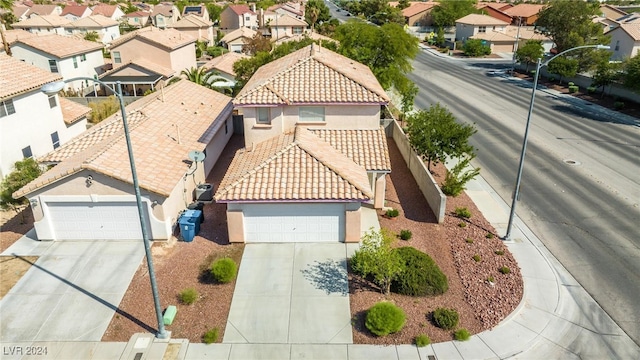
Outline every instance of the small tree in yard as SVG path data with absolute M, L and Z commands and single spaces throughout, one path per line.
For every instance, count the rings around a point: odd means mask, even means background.
M 463 48 L 464 54 L 468 56 L 475 57 L 487 55 L 491 54 L 491 49 L 488 45 L 484 45 L 481 39 L 468 39 L 464 44 Z
M 550 73 L 556 74 L 560 76 L 560 80 L 559 83 L 562 84 L 563 78 L 567 77 L 571 77 L 575 76 L 578 70 L 579 63 L 577 60 L 564 57 L 559 57 L 551 61 L 548 65 L 548 69 Z
M 392 281 L 405 269 L 401 258 L 398 253 L 394 251 L 392 246 L 394 239 L 390 233 L 384 229 L 376 231 L 371 228 L 362 238 L 362 244 L 359 250 L 356 251 L 352 259 L 352 266 L 356 272 L 364 276 L 372 276 L 375 282 L 381 289 L 385 295 L 389 295 Z
M 593 76 L 593 81 L 591 86 L 596 87 L 602 87 L 601 98 L 605 93 L 605 87 L 609 85 L 609 86 L 615 81 L 619 79 L 621 75 L 621 67 L 620 63 L 611 63 L 607 60 L 599 63 Z
M 477 131 L 473 125 L 461 124 L 457 123 L 455 118 L 447 108 L 438 103 L 433 105 L 427 110 L 421 110 L 407 117 L 409 141 L 411 145 L 418 155 L 426 159 L 428 163 L 428 169 L 431 170 L 430 166 L 432 162 L 436 163 L 444 160 L 448 157 L 457 157 L 467 154 L 474 155 L 474 148 L 468 143 L 469 138 Z
M 12 198 L 12 194 L 39 176 L 42 172 L 37 162 L 34 159 L 30 158 L 15 163 L 14 168 L 15 170 L 2 180 L 0 187 L 0 207 L 4 210 L 11 209 L 18 213 L 21 205 L 25 205 L 27 203 L 27 199 L 23 197 L 16 199 Z
M 624 63 L 624 75 L 623 82 L 625 87 L 629 88 L 634 91 L 640 92 L 640 55 L 637 55 L 632 58 L 628 60 Z
M 526 73 L 528 73 L 530 63 L 537 61 L 537 59 L 542 58 L 544 51 L 541 40 L 528 40 L 523 46 L 517 49 L 516 54 L 516 58 L 520 63 L 524 62 L 526 65 Z
M 442 187 L 442 190 L 445 195 L 455 197 L 459 195 L 462 191 L 466 189 L 465 184 L 480 173 L 480 168 L 474 168 L 471 170 L 463 171 L 470 163 L 470 162 L 475 156 L 475 154 L 472 155 L 466 154 L 460 158 L 460 160 L 451 170 L 447 171 Z

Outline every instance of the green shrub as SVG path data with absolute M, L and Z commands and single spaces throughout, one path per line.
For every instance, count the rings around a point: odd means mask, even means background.
M 202 339 L 205 344 L 209 344 L 217 342 L 219 334 L 219 330 L 218 328 L 214 328 L 209 330 L 204 334 Z
M 502 250 L 496 250 L 493 252 L 497 255 L 504 255 L 504 251 Z
M 119 102 L 113 94 L 104 100 L 96 102 L 90 102 L 89 106 L 92 110 L 90 116 L 90 123 L 96 124 L 100 122 L 120 110 Z
M 456 216 L 460 217 L 461 218 L 471 218 L 472 215 L 468 208 L 464 207 L 456 207 L 455 212 Z
M 573 82 L 568 82 L 568 86 L 571 87 L 571 86 L 575 86 L 575 83 Z
M 495 282 L 495 278 L 493 276 L 489 276 L 487 279 L 487 281 L 493 283 Z
M 587 92 L 591 94 L 591 93 L 595 93 L 596 89 L 596 87 L 590 86 L 591 87 L 587 87 Z
M 390 218 L 394 218 L 398 216 L 399 216 L 399 211 L 396 209 L 390 209 L 386 211 L 385 215 Z
M 184 304 L 189 305 L 193 304 L 198 298 L 199 294 L 195 288 L 188 288 L 179 293 L 179 297 L 180 301 Z
M 465 55 L 473 57 L 482 56 L 491 54 L 491 48 L 487 45 L 483 44 L 483 41 L 479 39 L 469 39 L 464 42 L 462 49 Z
M 568 87 L 569 93 L 574 93 L 578 92 L 579 88 L 578 86 L 570 86 Z
M 222 283 L 228 283 L 236 277 L 237 273 L 237 266 L 234 260 L 230 258 L 222 258 L 213 262 L 211 266 L 211 273 L 213 277 L 217 282 Z
M 451 170 L 446 173 L 444 182 L 441 188 L 442 192 L 446 195 L 455 197 L 459 195 L 465 188 L 466 183 L 474 178 L 480 173 L 480 169 L 476 168 L 463 172 L 464 169 L 468 166 L 475 155 L 472 156 L 468 155 L 462 158 Z
M 623 103 L 625 102 L 617 101 L 615 103 L 614 101 L 613 107 L 614 105 L 614 109 L 619 110 L 623 108 L 624 108 L 625 104 Z
M 470 244 L 471 244 L 475 241 L 471 238 L 466 238 L 466 239 L 465 241 Z
M 461 222 L 457 225 L 462 228 L 463 228 L 467 226 L 468 225 L 464 222 Z
M 403 240 L 410 240 L 412 237 L 412 232 L 409 230 L 401 230 L 400 233 L 400 238 Z
M 464 328 L 457 330 L 454 334 L 454 336 L 455 340 L 460 341 L 465 341 L 469 340 L 471 335 L 470 334 L 468 330 Z
M 495 238 L 493 237 L 496 236 L 492 233 L 490 232 L 486 234 L 485 237 L 489 239 Z
M 437 308 L 433 313 L 433 318 L 436 325 L 437 326 L 443 329 L 448 330 L 455 328 L 458 324 L 459 319 L 459 315 L 455 309 L 443 308 Z
M 416 346 L 419 347 L 424 347 L 430 344 L 432 342 L 431 341 L 428 335 L 424 334 L 419 334 L 421 335 L 416 336 L 415 341 Z
M 481 260 L 481 256 L 477 254 L 476 254 L 472 257 L 475 262 L 480 262 Z
M 403 310 L 390 302 L 379 302 L 369 309 L 366 316 L 365 325 L 372 333 L 378 336 L 383 336 L 400 331 L 404 325 L 406 320 L 406 316 Z
M 392 291 L 401 294 L 413 296 L 426 296 L 444 294 L 448 289 L 448 279 L 429 255 L 412 247 L 401 247 L 394 250 L 400 257 L 404 265 L 405 270 L 394 279 L 391 284 Z
M 509 267 L 505 266 L 503 266 L 498 270 L 503 274 L 509 274 L 510 272 L 510 271 Z

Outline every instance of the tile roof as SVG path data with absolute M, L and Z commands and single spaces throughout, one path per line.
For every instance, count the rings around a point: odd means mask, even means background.
M 120 23 L 110 18 L 106 17 L 102 15 L 92 15 L 87 17 L 81 18 L 75 21 L 70 24 L 71 27 L 80 28 L 101 28 L 113 26 L 116 26 Z
M 47 35 L 39 35 L 16 40 L 16 44 L 21 43 L 62 59 L 80 54 L 84 54 L 95 51 L 101 50 L 104 46 L 103 44 L 73 37 L 54 34 Z
M 168 27 L 175 28 L 198 28 L 209 27 L 213 26 L 213 22 L 206 20 L 199 16 L 193 14 L 189 14 L 173 24 Z
M 30 11 L 30 8 L 26 6 L 12 6 L 12 12 L 15 16 L 18 19 L 26 14 Z
M 515 39 L 518 35 L 521 40 L 533 40 L 552 41 L 549 37 L 537 32 L 533 28 L 525 27 L 520 27 L 519 34 L 518 33 L 518 27 L 510 25 L 506 27 L 505 32 L 506 34 L 511 36 Z
M 149 26 L 126 34 L 112 41 L 111 46 L 112 49 L 137 37 L 144 39 L 168 50 L 173 50 L 195 42 L 196 39 L 177 30 L 169 28 L 167 29 L 159 29 L 153 26 Z
M 214 69 L 225 73 L 230 75 L 235 76 L 235 73 L 233 69 L 235 62 L 241 59 L 249 58 L 249 56 L 244 54 L 233 52 L 229 52 L 214 58 L 210 60 L 206 63 L 201 66 L 207 70 Z
M 615 30 L 619 28 L 623 30 L 625 32 L 635 41 L 640 41 L 640 22 L 636 23 L 625 23 L 621 24 L 617 27 L 609 31 L 610 32 Z
M 146 17 L 150 17 L 150 12 L 141 10 L 139 10 L 134 12 L 125 14 L 124 17 L 129 18 L 135 18 Z
M 310 129 L 311 132 L 329 144 L 338 151 L 369 171 L 391 172 L 391 166 L 387 143 L 386 139 L 386 135 L 383 129 L 352 130 L 338 129 Z
M 56 81 L 61 81 L 62 77 L 58 74 L 54 74 L 48 71 L 39 68 L 5 54 L 0 54 L 0 100 L 5 100 L 30 91 L 38 91 L 42 85 Z
M 435 6 L 439 4 L 438 3 L 432 2 L 411 2 L 409 7 L 406 8 L 402 10 L 402 15 L 406 17 L 411 17 L 431 9 Z
M 92 110 L 90 107 L 83 105 L 63 97 L 59 97 L 59 100 L 64 122 L 68 125 L 70 125 L 87 116 Z
M 280 27 L 281 26 L 302 26 L 307 27 L 308 25 L 306 21 L 298 19 L 290 15 L 286 14 L 282 14 L 278 16 L 276 16 L 276 19 L 271 22 L 271 25 Z
M 95 15 L 102 15 L 110 18 L 115 12 L 118 8 L 118 6 L 114 5 L 102 4 L 98 4 L 92 8 L 92 14 Z
M 477 14 L 470 14 L 468 15 L 456 20 L 455 22 L 458 23 L 474 25 L 507 25 L 508 23 L 504 21 L 497 19 L 487 15 Z
M 30 13 L 41 15 L 53 15 L 57 16 L 56 11 L 59 6 L 58 5 L 48 4 L 36 4 L 30 7 Z
M 470 37 L 470 38 L 474 39 L 478 39 L 490 41 L 495 42 L 503 42 L 507 41 L 512 43 L 515 42 L 515 37 L 501 32 L 493 31 L 488 31 L 484 33 L 477 33 L 477 34 Z
M 174 5 L 160 4 L 153 6 L 153 10 L 151 16 L 154 17 L 157 15 L 162 15 L 166 17 L 171 17 L 173 14 Z
M 254 37 L 257 33 L 256 31 L 245 27 L 240 28 L 232 31 L 225 35 L 221 40 L 223 42 L 229 43 L 239 38 L 244 37 L 250 39 Z
M 167 68 L 157 64 L 145 58 L 137 58 L 132 60 L 127 63 L 124 63 L 110 70 L 99 75 L 100 79 L 122 70 L 126 67 L 131 65 L 135 65 L 151 71 L 168 78 L 176 74 L 176 71 L 170 68 Z
M 214 197 L 218 202 L 241 201 L 255 201 L 338 200 L 366 201 L 373 197 L 366 170 L 303 127 L 297 127 L 294 134 L 284 134 L 257 144 L 252 150 L 242 149 L 237 152 Z
M 229 7 L 232 11 L 238 15 L 242 15 L 246 13 L 256 14 L 248 7 L 250 6 L 243 4 L 241 5 L 229 5 Z
M 31 37 L 37 35 L 21 29 L 12 29 L 10 30 L 6 30 L 5 33 L 5 37 L 8 43 L 12 44 L 19 39 Z
M 48 27 L 53 28 L 58 27 L 62 27 L 72 22 L 66 18 L 56 15 L 32 15 L 31 17 L 22 21 L 10 25 L 14 28 L 20 28 L 43 27 Z
M 63 9 L 61 15 L 62 16 L 70 14 L 79 17 L 83 15 L 88 8 L 88 6 L 84 5 L 66 5 Z
M 341 103 L 345 104 L 364 103 L 370 104 L 375 103 L 384 104 L 388 103 L 389 99 L 370 69 L 366 66 L 346 57 L 314 44 L 312 44 L 265 65 L 259 68 L 236 97 L 233 103 L 237 106 L 297 104 L 330 104 Z
M 290 35 L 292 36 L 286 35 L 278 37 L 280 38 L 274 39 L 272 37 L 272 42 L 281 43 L 289 41 L 300 41 L 309 38 L 313 40 L 316 40 L 322 44 L 325 42 L 334 42 L 338 45 L 339 41 L 323 35 L 313 32 L 306 32 L 302 34 Z
M 188 152 L 192 150 L 203 151 L 230 115 L 232 111 L 231 98 L 186 80 L 182 80 L 160 91 L 137 100 L 126 107 L 131 140 L 133 147 L 140 187 L 144 189 L 167 197 L 186 173 L 189 165 Z M 122 122 L 119 112 L 95 126 L 100 126 L 82 134 L 72 141 L 78 146 L 73 148 L 62 147 L 58 150 L 70 155 L 57 165 L 15 193 L 14 196 L 23 196 L 84 169 L 91 170 L 131 184 L 132 180 L 125 137 L 123 133 L 116 131 L 117 126 L 111 122 Z M 104 134 L 96 134 L 104 126 L 112 126 L 110 130 L 103 130 Z M 80 137 L 88 137 L 83 144 Z
M 504 10 L 503 11 L 507 14 L 513 17 L 530 17 L 536 15 L 547 5 L 539 4 L 519 4 Z
M 485 2 L 479 2 L 476 4 L 476 8 L 480 9 L 484 7 L 489 7 L 496 10 L 503 11 L 511 7 L 513 7 L 513 5 L 508 3 Z

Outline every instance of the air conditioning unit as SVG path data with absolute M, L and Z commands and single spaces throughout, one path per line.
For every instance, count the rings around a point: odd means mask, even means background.
M 212 203 L 213 201 L 213 185 L 208 183 L 198 184 L 195 190 L 195 201 L 203 203 Z

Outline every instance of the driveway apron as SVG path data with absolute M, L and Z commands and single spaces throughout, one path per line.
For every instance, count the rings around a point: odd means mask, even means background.
M 280 244 L 248 244 L 245 248 L 223 340 L 224 343 L 288 343 L 349 344 L 353 342 L 350 314 L 346 261 L 347 253 L 347 245 L 340 243 L 282 243 Z
M 89 241 L 53 242 L 40 254 L 29 251 L 19 251 L 33 246 L 24 242 L 35 241 L 24 237 L 2 254 L 22 256 L 36 255 L 40 256 L 27 272 L 0 302 L 0 341 L 5 342 L 48 341 L 100 341 L 144 256 L 144 249 L 141 241 Z

